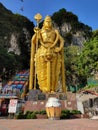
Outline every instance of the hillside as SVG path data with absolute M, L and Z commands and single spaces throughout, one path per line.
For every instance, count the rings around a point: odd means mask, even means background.
M 27 69 L 29 68 L 30 52 L 30 44 L 31 38 L 34 32 L 33 31 L 34 26 L 33 22 L 32 22 L 25 17 L 20 15 L 21 14 L 13 14 L 10 10 L 6 9 L 0 2 L 0 61 L 1 59 L 0 66 L 0 75 L 3 79 L 8 78 L 10 78 L 15 72 L 19 70 Z M 83 23 L 79 22 L 78 17 L 71 12 L 66 11 L 66 9 L 61 9 L 57 12 L 53 13 L 53 15 L 51 16 L 53 20 L 54 26 L 58 29 L 65 40 L 65 46 L 67 47 L 71 45 L 76 45 L 80 47 L 80 48 L 84 46 L 83 45 L 84 42 L 89 40 L 89 39 L 92 35 L 92 28 L 87 25 L 86 25 Z M 70 72 L 71 74 L 72 69 L 69 68 L 69 63 L 66 62 L 66 66 L 68 73 Z M 66 61 L 71 61 L 67 58 L 71 58 L 69 56 L 68 48 L 66 52 L 66 54 L 68 54 Z M 75 56 L 73 57 L 76 57 L 76 53 Z M 77 61 L 72 61 L 75 62 Z M 75 63 L 70 63 L 73 64 Z
M 56 23 L 56 26 L 60 31 L 65 40 L 66 41 L 65 46 L 72 45 L 74 45 L 83 46 L 83 42 L 84 42 L 90 38 L 92 34 L 92 28 L 87 25 L 86 25 L 83 23 L 82 23 L 78 20 L 78 16 L 77 16 L 71 12 L 65 11 L 67 10 L 63 8 L 61 9 L 57 12 L 55 12 L 52 16 L 52 20 L 53 18 L 54 23 Z
M 9 46 L 9 42 L 7 42 L 11 39 L 10 38 L 12 32 L 13 34 L 17 32 L 18 34 L 16 35 L 21 34 L 25 33 L 24 32 L 24 28 L 26 28 L 31 37 L 33 33 L 33 29 L 32 29 L 34 26 L 35 25 L 31 22 L 25 17 L 18 14 L 14 14 L 9 10 L 7 10 L 0 2 L 0 31 L 1 29 L 0 34 L 0 46 L 4 46 L 4 44 L 1 43 L 5 43 L 5 48 L 7 46 Z
M 14 73 L 15 69 L 17 70 L 18 69 L 28 68 L 29 66 L 29 59 L 30 55 L 29 54 L 30 48 L 30 44 L 31 38 L 33 34 L 33 29 L 34 25 L 33 22 L 32 22 L 25 17 L 18 14 L 13 14 L 10 10 L 6 9 L 0 2 L 0 61 L 1 59 L 0 66 L 1 75 L 0 73 L 1 76 L 3 72 L 7 74 L 3 74 L 5 75 L 9 75 L 13 73 Z M 20 63 L 21 61 L 21 65 Z M 12 72 L 9 72 L 10 71 Z

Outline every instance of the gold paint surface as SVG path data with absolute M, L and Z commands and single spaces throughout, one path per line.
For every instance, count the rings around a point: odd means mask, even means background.
M 55 29 L 52 24 L 52 20 L 50 16 L 46 16 L 46 17 L 44 20 L 44 22 L 42 27 L 41 30 L 38 26 L 34 28 L 35 33 L 32 38 L 31 43 L 31 52 L 30 69 L 30 77 L 29 88 L 30 90 L 34 88 L 34 82 L 36 81 L 35 77 L 37 78 L 40 90 L 42 90 L 42 92 L 50 93 L 52 92 L 56 92 L 58 87 L 58 80 L 59 82 L 61 76 L 62 82 L 61 80 L 62 87 L 62 91 L 64 92 L 66 91 L 65 82 L 64 62 L 64 52 L 63 54 L 64 41 L 60 34 L 59 34 L 58 30 Z M 42 16 L 38 14 L 35 17 L 36 21 L 38 22 L 41 20 Z

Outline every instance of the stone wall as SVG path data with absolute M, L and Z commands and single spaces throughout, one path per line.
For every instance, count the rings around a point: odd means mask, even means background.
M 62 110 L 68 109 L 71 110 L 75 109 L 76 110 L 77 109 L 76 94 L 74 93 L 67 93 L 66 98 L 67 99 L 61 99 L 63 100 L 60 99 L 61 104 L 62 106 Z M 35 101 L 31 100 L 33 101 L 28 101 L 25 103 L 24 112 L 29 111 L 38 111 L 45 110 L 45 106 L 47 101 L 47 99 L 45 100 L 37 100 Z

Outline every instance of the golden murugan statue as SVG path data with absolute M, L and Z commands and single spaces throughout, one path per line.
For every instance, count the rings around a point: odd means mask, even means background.
M 62 85 L 62 89 L 64 93 L 66 91 L 65 84 L 65 80 L 64 63 L 64 55 L 63 51 L 64 41 L 62 37 L 60 35 L 58 31 L 59 30 L 54 29 L 52 24 L 52 20 L 50 16 L 46 16 L 46 17 L 44 20 L 43 27 L 40 29 L 39 27 L 35 27 L 34 29 L 35 33 L 32 38 L 31 43 L 31 52 L 30 69 L 30 77 L 29 88 L 30 90 L 34 88 L 36 88 L 36 77 L 38 80 L 38 82 L 40 90 L 42 90 L 42 92 L 56 92 L 58 85 L 58 83 L 60 75 L 61 73 Z M 35 18 L 39 21 L 38 22 L 40 21 L 41 17 L 40 13 L 39 15 L 38 13 Z

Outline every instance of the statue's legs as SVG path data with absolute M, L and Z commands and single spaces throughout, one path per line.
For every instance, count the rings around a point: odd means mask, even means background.
M 59 54 L 55 55 L 57 54 L 55 54 L 51 63 L 51 91 L 54 91 L 55 92 L 57 88 L 58 84 L 59 77 L 61 64 L 61 59 Z
M 60 73 L 61 63 L 61 55 L 59 53 L 53 54 L 53 55 L 52 59 L 48 61 L 49 60 L 45 60 L 45 56 L 44 55 L 43 50 L 39 49 L 36 55 L 36 61 L 35 59 L 36 65 L 36 70 L 37 76 L 39 87 L 43 92 L 51 92 L 51 91 L 55 92 L 57 88 L 58 84 L 59 77 Z
M 47 61 L 45 61 L 45 57 L 44 56 L 46 52 L 46 50 L 42 48 L 39 48 L 36 54 L 36 59 L 35 57 L 36 65 L 36 70 L 37 76 L 39 87 L 43 92 L 48 92 L 49 90 L 48 86 L 47 85 Z

